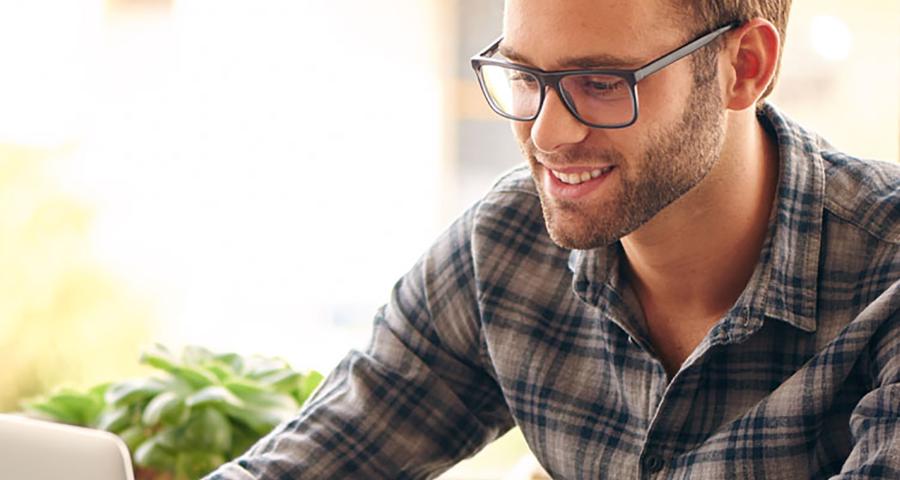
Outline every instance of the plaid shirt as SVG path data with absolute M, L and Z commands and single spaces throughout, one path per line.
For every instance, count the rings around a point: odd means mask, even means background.
M 776 133 L 780 155 L 780 183 L 768 236 L 751 280 L 731 310 L 713 327 L 671 380 L 653 354 L 643 329 L 639 305 L 620 272 L 621 245 L 587 251 L 570 251 L 553 244 L 545 230 L 539 200 L 527 169 L 519 168 L 502 178 L 482 200 L 453 224 L 395 287 L 390 302 L 377 313 L 372 342 L 365 352 L 353 351 L 339 364 L 296 418 L 278 427 L 241 458 L 220 468 L 209 478 L 409 479 L 432 478 L 517 424 L 544 468 L 556 479 L 639 478 L 900 478 L 900 246 L 900 166 L 858 160 L 838 152 L 822 140 L 800 128 L 768 105 L 759 116 Z

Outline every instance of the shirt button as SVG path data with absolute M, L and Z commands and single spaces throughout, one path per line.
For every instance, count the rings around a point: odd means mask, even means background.
M 643 464 L 646 470 L 651 473 L 656 473 L 663 469 L 665 462 L 663 458 L 657 455 L 647 455 L 643 460 Z
M 638 343 L 636 339 L 632 336 L 628 336 L 628 342 L 633 345 L 637 345 Z

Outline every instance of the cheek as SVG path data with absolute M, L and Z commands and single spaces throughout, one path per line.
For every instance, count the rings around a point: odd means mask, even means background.
M 530 136 L 531 128 L 533 122 L 525 122 L 511 121 L 510 123 L 512 132 L 518 143 L 523 146 L 530 140 Z
M 689 107 L 686 103 L 692 89 L 692 76 L 689 61 L 682 61 L 668 67 L 648 78 L 638 84 L 639 114 L 638 123 L 654 125 L 677 121 L 684 109 Z

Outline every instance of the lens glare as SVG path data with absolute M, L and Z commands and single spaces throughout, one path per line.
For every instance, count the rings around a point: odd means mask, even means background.
M 486 93 L 495 108 L 507 116 L 518 119 L 530 119 L 537 113 L 540 103 L 540 82 L 534 75 L 521 70 L 493 65 L 484 65 L 481 69 Z

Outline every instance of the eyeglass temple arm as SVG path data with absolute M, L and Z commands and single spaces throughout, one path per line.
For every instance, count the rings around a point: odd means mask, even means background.
M 489 46 L 482 51 L 477 54 L 476 57 L 488 57 L 496 53 L 503 38 L 503 36 L 500 36 Z
M 699 38 L 652 61 L 634 73 L 635 79 L 635 83 L 658 71 L 708 44 L 724 33 L 740 25 L 742 22 L 736 21 L 721 27 Z

